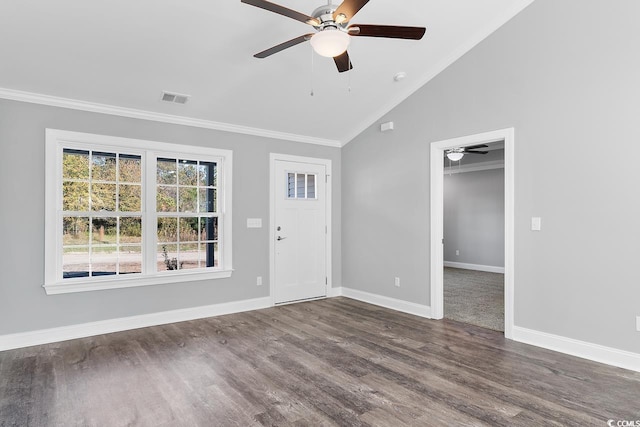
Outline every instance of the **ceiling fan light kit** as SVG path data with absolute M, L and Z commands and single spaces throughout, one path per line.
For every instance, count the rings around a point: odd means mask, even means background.
M 446 157 L 451 161 L 458 161 L 462 159 L 465 154 L 483 154 L 483 155 L 488 153 L 488 151 L 478 151 L 478 149 L 483 148 L 488 148 L 487 144 L 481 144 L 465 147 L 457 147 L 449 149 L 445 151 Z
M 312 12 L 312 16 L 298 12 L 265 0 L 241 0 L 241 2 L 282 15 L 314 27 L 316 33 L 303 35 L 280 44 L 253 55 L 257 58 L 265 58 L 283 50 L 309 40 L 315 52 L 324 57 L 333 57 L 337 68 L 340 73 L 353 69 L 347 50 L 351 37 L 357 36 L 420 40 L 426 31 L 424 27 L 348 24 L 353 17 L 370 0 L 345 0 L 338 6 L 332 5 L 329 0 L 328 4 L 318 7 Z
M 451 152 L 447 152 L 447 158 L 452 161 L 458 161 L 462 159 L 464 155 L 464 153 L 462 152 L 457 152 L 453 151 Z
M 329 27 L 322 31 L 314 34 L 311 38 L 310 42 L 315 52 L 320 56 L 332 58 L 338 56 L 346 51 L 350 42 L 350 37 L 347 33 L 335 28 L 332 29 Z

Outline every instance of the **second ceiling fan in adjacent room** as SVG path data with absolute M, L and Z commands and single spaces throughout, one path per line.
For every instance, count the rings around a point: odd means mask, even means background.
M 283 50 L 309 40 L 315 52 L 322 56 L 333 58 L 339 72 L 350 71 L 353 67 L 347 50 L 351 37 L 374 37 L 421 40 L 427 28 L 418 27 L 360 24 L 348 24 L 353 17 L 369 0 L 345 0 L 338 6 L 330 4 L 317 7 L 310 16 L 264 0 L 241 0 L 241 2 L 267 10 L 313 26 L 315 31 L 292 39 L 255 54 L 255 58 L 265 58 Z

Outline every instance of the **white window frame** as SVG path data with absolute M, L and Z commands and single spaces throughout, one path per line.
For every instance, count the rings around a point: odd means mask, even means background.
M 47 294 L 55 294 L 187 282 L 231 277 L 232 270 L 232 150 L 227 150 L 117 137 L 52 129 L 46 129 L 45 144 L 45 278 L 43 286 Z M 142 274 L 63 279 L 62 268 L 62 176 L 63 148 L 106 151 L 122 151 L 128 154 L 139 154 L 142 158 L 142 207 L 143 225 L 142 242 L 144 263 Z M 218 267 L 204 270 L 155 271 L 157 241 L 156 184 L 156 161 L 157 157 L 182 158 L 191 158 L 204 161 L 213 161 L 217 162 L 218 214 L 218 241 L 221 248 Z

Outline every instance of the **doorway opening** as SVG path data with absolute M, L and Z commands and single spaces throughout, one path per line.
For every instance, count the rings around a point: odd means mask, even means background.
M 513 209 L 514 185 L 513 181 L 514 171 L 513 147 L 514 143 L 514 128 L 510 128 L 436 142 L 431 144 L 431 234 L 430 238 L 431 256 L 431 317 L 435 319 L 442 319 L 444 315 L 444 282 L 445 274 L 444 251 L 445 236 L 444 231 L 444 157 L 447 150 L 484 144 L 504 144 L 504 260 L 504 289 L 503 293 L 504 309 L 504 319 L 503 326 L 505 337 L 512 338 L 514 311 L 513 293 L 514 289 L 514 266 L 513 259 L 514 243 L 513 238 L 514 214 Z M 448 271 L 464 276 L 466 271 Z M 491 271 L 485 272 L 478 271 L 477 277 L 484 273 L 491 274 Z M 465 267 L 464 263 L 460 263 L 456 267 Z
M 504 332 L 504 143 L 500 141 L 459 150 L 445 150 L 444 165 L 444 318 L 458 321 L 497 331 Z M 455 152 L 453 161 L 446 155 Z

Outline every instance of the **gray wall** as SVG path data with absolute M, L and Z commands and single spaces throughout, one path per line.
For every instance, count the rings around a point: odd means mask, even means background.
M 466 263 L 485 266 L 504 267 L 504 169 L 497 169 L 449 174 L 444 174 L 444 261 Z M 459 255 L 455 254 L 459 249 Z
M 640 271 L 637 267 L 640 236 L 640 170 L 633 161 L 640 156 L 640 83 L 639 27 L 640 3 L 636 0 L 594 1 L 572 0 L 538 0 L 385 116 L 379 122 L 394 121 L 396 130 L 382 134 L 376 122 L 343 149 L 343 286 L 423 304 L 429 305 L 429 142 L 514 126 L 515 132 L 515 325 L 639 353 L 640 335 L 635 329 L 635 317 L 640 314 Z M 530 232 L 530 217 L 542 216 L 542 231 Z M 402 277 L 401 288 L 394 288 L 392 276 Z
M 0 257 L 0 335 L 176 309 L 207 305 L 267 296 L 269 289 L 269 241 L 269 153 L 273 152 L 332 159 L 333 165 L 333 278 L 333 286 L 340 286 L 341 275 L 340 166 L 341 149 L 187 127 L 10 101 L 0 100 L 0 141 L 2 165 L 0 169 L 0 238 L 2 242 Z M 208 146 L 233 150 L 233 246 L 234 272 L 231 278 L 210 281 L 47 296 L 42 288 L 44 277 L 44 144 L 45 128 L 51 128 L 182 144 Z M 263 229 L 246 229 L 247 217 L 263 217 Z M 264 286 L 256 287 L 256 276 L 263 276 Z

